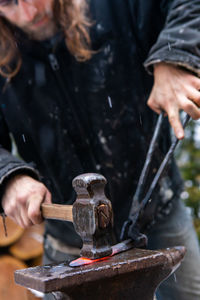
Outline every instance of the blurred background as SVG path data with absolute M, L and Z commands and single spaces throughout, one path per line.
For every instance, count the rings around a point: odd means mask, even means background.
M 190 210 L 193 216 L 194 220 L 195 227 L 200 241 L 200 121 L 191 121 L 185 130 L 185 137 L 178 148 L 176 152 L 176 157 L 179 168 L 183 177 L 185 181 L 185 191 L 181 195 L 182 200 L 183 200 Z
M 35 300 L 42 299 L 37 296 L 28 290 L 22 287 L 15 284 L 14 279 L 14 271 L 18 269 L 22 269 L 42 264 L 43 244 L 43 240 L 44 224 L 32 226 L 31 228 L 27 229 L 23 229 L 17 225 L 10 219 L 7 216 L 6 220 L 6 224 L 7 236 L 5 234 L 3 222 L 3 218 L 0 218 L 0 300 Z

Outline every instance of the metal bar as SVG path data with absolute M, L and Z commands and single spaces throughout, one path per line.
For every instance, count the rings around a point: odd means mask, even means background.
M 178 138 L 175 138 L 175 139 L 167 153 L 160 166 L 160 167 L 157 172 L 147 193 L 143 200 L 142 201 L 140 205 L 140 210 L 143 209 L 149 200 L 154 190 L 166 167 L 169 161 L 173 154 L 176 147 L 180 141 Z M 189 115 L 186 115 L 186 117 L 183 123 L 183 128 L 185 129 L 186 126 L 190 120 L 191 119 Z
M 130 224 L 132 224 L 137 216 L 140 209 L 140 204 L 139 200 L 142 195 L 142 194 L 146 180 L 150 167 L 152 159 L 157 143 L 158 138 L 160 134 L 161 128 L 163 122 L 164 116 L 164 112 L 161 112 L 161 113 L 158 118 L 154 132 L 153 136 L 151 140 L 150 144 L 146 158 L 140 177 L 138 183 L 135 193 L 133 197 L 131 208 L 129 214 L 128 220 L 124 222 L 121 232 L 120 236 L 120 240 L 122 241 L 128 237 L 128 232 Z
M 132 204 L 131 209 L 129 215 L 129 219 L 135 212 L 135 207 L 139 206 L 139 200 L 142 194 L 144 187 L 148 174 L 152 160 L 153 155 L 156 147 L 158 138 L 160 134 L 161 128 L 163 122 L 164 116 L 164 112 L 162 112 L 159 116 L 157 121 L 156 126 L 150 145 L 145 162 L 139 179 L 136 191 L 134 195 Z

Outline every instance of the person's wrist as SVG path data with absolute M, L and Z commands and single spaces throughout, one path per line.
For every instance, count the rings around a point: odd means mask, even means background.
M 158 62 L 160 63 L 155 63 L 153 67 L 154 71 L 154 74 L 159 68 L 159 70 L 164 68 L 167 67 L 172 67 L 172 65 L 164 62 Z
M 28 178 L 32 178 L 28 175 L 23 173 L 18 174 L 20 173 L 16 174 L 14 174 L 16 173 L 12 174 L 6 178 L 5 185 L 7 185 L 11 182 L 19 180 L 23 178 L 30 177 Z

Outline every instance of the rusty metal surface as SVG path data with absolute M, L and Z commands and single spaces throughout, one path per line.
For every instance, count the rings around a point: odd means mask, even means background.
M 95 294 L 95 300 L 106 299 L 126 299 L 143 300 L 153 299 L 153 295 L 156 288 L 163 280 L 177 268 L 185 253 L 185 247 L 177 247 L 170 249 L 155 251 L 136 249 L 132 249 L 112 257 L 106 260 L 87 266 L 76 268 L 71 268 L 65 263 L 54 265 L 50 265 L 20 270 L 15 272 L 15 280 L 18 284 L 46 293 L 59 291 L 71 297 L 71 299 L 80 299 L 80 294 L 82 300 L 87 299 L 94 299 Z

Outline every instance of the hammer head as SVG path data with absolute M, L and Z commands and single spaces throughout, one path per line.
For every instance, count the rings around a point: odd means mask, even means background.
M 111 202 L 107 199 L 104 193 L 104 188 L 107 181 L 102 175 L 93 173 L 88 173 L 75 177 L 72 183 L 75 190 L 77 194 L 77 199 L 74 204 L 72 212 L 73 212 L 74 227 L 77 232 L 81 237 L 83 242 L 83 246 L 81 250 L 81 256 L 86 257 L 91 259 L 95 259 L 107 256 L 112 253 L 112 249 L 110 243 L 111 237 L 112 235 L 113 217 Z

